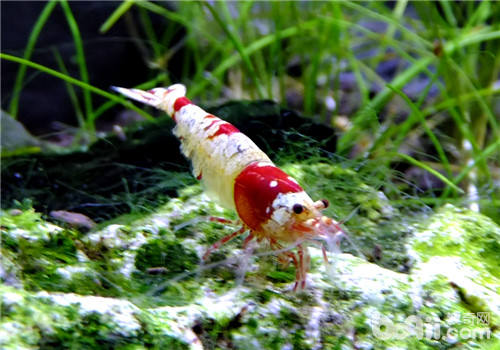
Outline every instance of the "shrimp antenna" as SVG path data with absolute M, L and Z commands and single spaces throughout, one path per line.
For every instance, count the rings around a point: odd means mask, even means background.
M 351 235 L 347 234 L 347 229 L 343 228 L 342 231 L 342 235 L 347 241 L 354 249 L 358 255 L 360 257 L 365 260 L 367 260 L 366 256 L 364 255 L 358 246 L 351 237 Z M 339 225 L 343 225 L 349 220 L 356 214 L 360 207 L 360 205 L 357 206 L 357 207 L 353 209 L 347 217 L 343 220 L 339 222 Z

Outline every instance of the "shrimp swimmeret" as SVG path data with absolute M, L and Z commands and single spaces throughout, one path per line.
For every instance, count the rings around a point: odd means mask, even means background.
M 221 239 L 209 248 L 204 258 L 220 246 L 235 237 L 248 231 L 249 234 L 244 241 L 244 248 L 254 237 L 257 241 L 268 240 L 272 249 L 280 250 L 279 259 L 285 262 L 292 261 L 296 268 L 296 279 L 294 290 L 299 286 L 304 289 L 310 261 L 307 249 L 302 243 L 309 241 L 337 242 L 342 232 L 337 221 L 320 214 L 328 205 L 328 201 L 324 200 L 313 201 L 296 180 L 274 165 L 267 155 L 251 140 L 231 124 L 201 109 L 185 97 L 186 88 L 179 83 L 166 88 L 157 88 L 147 91 L 114 87 L 113 89 L 128 97 L 155 107 L 164 111 L 176 122 L 174 133 L 180 140 L 182 153 L 192 161 L 193 173 L 196 178 L 201 181 L 207 194 L 225 208 L 235 209 L 243 225 L 239 230 Z M 283 248 L 283 244 L 297 246 L 297 254 Z M 322 245 L 325 259 L 326 255 L 324 245 Z

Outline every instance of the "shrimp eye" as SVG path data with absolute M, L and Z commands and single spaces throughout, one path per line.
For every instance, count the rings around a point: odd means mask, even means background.
M 293 208 L 294 213 L 299 214 L 303 212 L 304 208 L 301 204 L 294 204 L 292 210 Z
M 322 204 L 323 202 L 324 208 L 327 208 L 329 205 L 329 201 L 326 199 L 321 199 Z

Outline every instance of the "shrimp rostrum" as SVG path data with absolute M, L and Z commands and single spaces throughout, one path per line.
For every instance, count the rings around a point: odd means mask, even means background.
M 274 165 L 268 156 L 251 140 L 231 124 L 201 109 L 185 97 L 186 89 L 183 85 L 177 84 L 166 88 L 157 88 L 147 91 L 114 87 L 115 90 L 130 98 L 153 106 L 166 112 L 176 123 L 173 133 L 181 140 L 181 152 L 192 161 L 193 175 L 201 181 L 207 194 L 225 208 L 236 210 L 243 226 L 237 231 L 221 239 L 209 248 L 204 258 L 221 245 L 238 235 L 249 232 L 244 242 L 244 247 L 254 238 L 258 241 L 267 240 L 273 250 L 278 250 L 278 258 L 285 263 L 292 261 L 296 268 L 296 287 L 304 288 L 310 260 L 305 243 L 309 241 L 328 243 L 337 242 L 342 233 L 338 223 L 332 219 L 321 214 L 321 210 L 328 206 L 328 202 L 324 200 L 313 201 L 296 180 Z M 297 247 L 297 252 L 293 253 L 288 247 Z M 322 244 L 324 258 L 326 258 L 325 246 Z

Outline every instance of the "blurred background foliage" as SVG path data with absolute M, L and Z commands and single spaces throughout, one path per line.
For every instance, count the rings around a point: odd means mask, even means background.
M 414 184 L 407 193 L 427 205 L 456 200 L 499 221 L 500 141 L 500 3 L 495 1 L 435 2 L 383 1 L 355 2 L 348 1 L 238 2 L 160 2 L 127 0 L 122 2 L 2 2 L 2 110 L 42 139 L 80 147 L 89 144 L 103 133 L 142 117 L 153 120 L 154 111 L 138 107 L 109 91 L 109 85 L 148 88 L 180 82 L 188 86 L 188 96 L 203 106 L 214 106 L 233 99 L 271 99 L 333 129 L 336 137 L 336 155 L 345 159 L 374 162 L 387 171 L 385 183 Z M 2 136 L 7 135 L 4 117 L 2 113 Z M 123 112 L 124 107 L 135 112 L 132 116 Z

